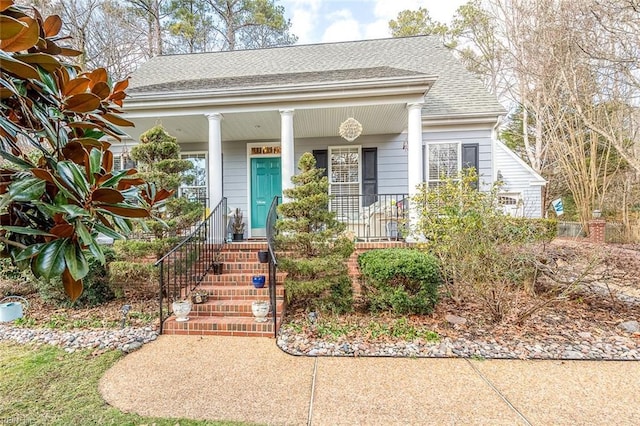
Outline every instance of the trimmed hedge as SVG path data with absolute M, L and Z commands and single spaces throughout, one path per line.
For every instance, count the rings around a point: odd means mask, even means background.
M 372 250 L 361 254 L 358 258 L 358 263 L 363 279 L 363 295 L 372 312 L 389 311 L 395 314 L 429 314 L 436 305 L 438 298 L 438 287 L 442 282 L 438 262 L 435 257 L 417 250 L 401 248 L 391 248 L 389 249 Z

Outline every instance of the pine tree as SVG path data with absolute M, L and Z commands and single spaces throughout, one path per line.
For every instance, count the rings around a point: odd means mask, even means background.
M 278 234 L 276 241 L 278 248 L 282 253 L 279 262 L 279 267 L 288 273 L 284 283 L 289 303 L 311 310 L 330 311 L 337 313 L 348 311 L 352 308 L 352 287 L 346 262 L 354 250 L 353 242 L 343 234 L 346 225 L 336 220 L 335 213 L 328 209 L 330 198 L 328 191 L 329 186 L 327 178 L 322 176 L 324 170 L 316 168 L 316 163 L 312 153 L 304 153 L 298 164 L 299 173 L 291 178 L 295 187 L 282 191 L 289 200 L 278 207 L 279 218 L 276 227 Z
M 160 124 L 144 132 L 140 137 L 140 144 L 132 148 L 131 156 L 136 162 L 140 176 L 146 180 L 167 189 L 177 191 L 182 184 L 189 184 L 193 177 L 184 173 L 194 167 L 190 161 L 180 159 L 180 149 L 176 138 L 167 133 Z M 162 238 L 181 234 L 183 230 L 191 226 L 201 218 L 204 211 L 204 207 L 201 202 L 190 201 L 185 198 L 175 196 L 168 200 L 161 211 L 156 214 L 164 223 L 149 221 L 148 226 L 157 238 Z

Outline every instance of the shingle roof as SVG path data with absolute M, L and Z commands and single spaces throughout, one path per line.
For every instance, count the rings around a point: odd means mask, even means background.
M 249 75 L 232 77 L 208 78 L 186 80 L 170 81 L 133 88 L 131 92 L 152 92 L 168 90 L 195 90 L 246 87 L 274 87 L 286 84 L 304 83 L 334 82 L 409 76 L 422 75 L 423 73 L 389 67 L 367 68 L 323 71 Z
M 437 37 L 421 36 L 417 37 L 365 40 L 361 41 L 292 46 L 264 49 L 161 56 L 153 58 L 135 72 L 131 81 L 130 90 L 132 94 L 144 92 L 200 90 L 204 88 L 274 86 L 302 82 L 306 83 L 406 76 L 421 74 L 440 76 L 427 95 L 423 115 L 427 116 L 490 113 L 499 113 L 503 111 L 496 98 L 485 90 L 481 82 L 464 67 L 441 42 Z

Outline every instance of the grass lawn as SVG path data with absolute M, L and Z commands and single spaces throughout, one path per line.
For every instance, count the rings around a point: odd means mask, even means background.
M 149 418 L 133 414 L 124 413 L 106 404 L 98 393 L 98 381 L 107 369 L 111 366 L 123 355 L 118 351 L 111 351 L 93 358 L 87 351 L 68 354 L 59 348 L 50 346 L 37 347 L 28 345 L 18 345 L 2 342 L 0 349 L 0 424 L 57 425 L 179 425 L 239 425 L 243 423 L 223 422 L 210 422 L 176 419 Z

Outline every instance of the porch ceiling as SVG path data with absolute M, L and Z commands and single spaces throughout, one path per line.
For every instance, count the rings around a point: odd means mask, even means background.
M 294 138 L 338 136 L 338 128 L 341 122 L 351 116 L 357 119 L 363 126 L 363 135 L 384 134 L 398 134 L 407 128 L 407 112 L 405 102 L 395 104 L 369 105 L 349 107 L 342 107 L 295 109 L 294 118 Z M 231 113 L 225 114 L 222 123 L 222 137 L 224 141 L 234 140 L 243 141 L 280 140 L 280 113 L 276 109 L 269 111 L 262 111 Z M 142 133 L 159 122 L 169 133 L 178 138 L 179 143 L 204 142 L 208 141 L 208 120 L 203 114 L 192 115 L 134 118 L 130 118 L 135 124 L 135 128 L 123 128 L 135 142 Z

